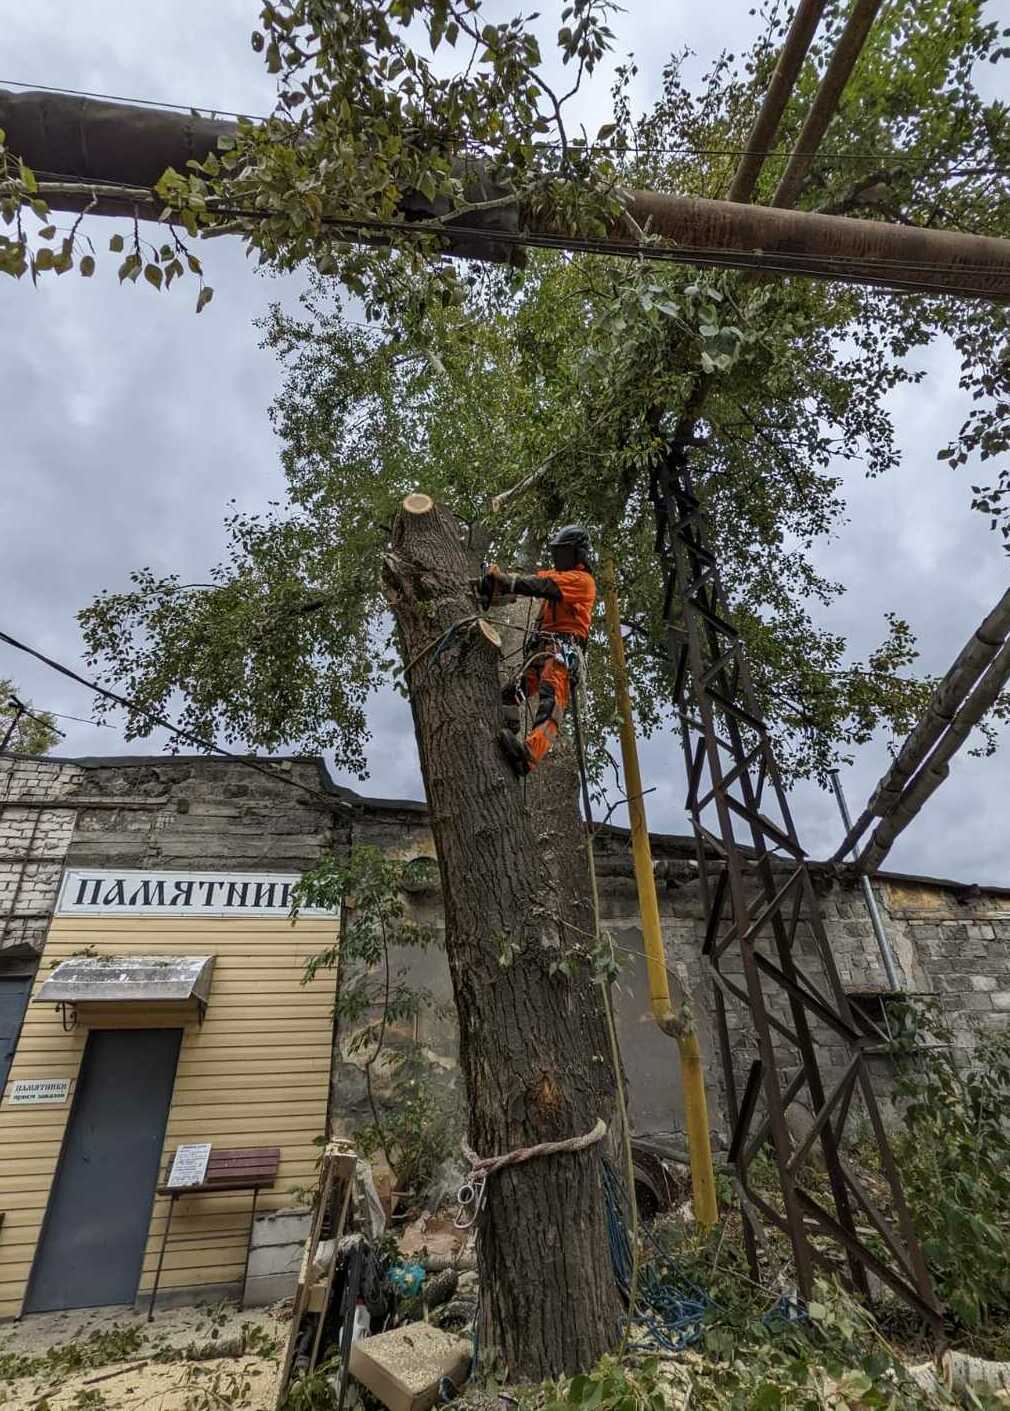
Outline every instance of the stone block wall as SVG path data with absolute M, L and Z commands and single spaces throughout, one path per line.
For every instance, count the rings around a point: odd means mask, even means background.
M 235 760 L 191 756 L 121 757 L 78 761 L 83 773 L 79 790 L 82 797 L 77 826 L 67 860 L 71 867 L 187 869 L 297 872 L 315 865 L 330 852 L 347 846 L 348 811 L 341 792 L 330 781 L 320 760 L 313 757 L 271 760 L 268 775 Z
M 28 958 L 42 951 L 60 883 L 65 857 L 73 835 L 77 809 L 69 800 L 82 778 L 82 769 L 71 763 L 23 757 L 0 757 L 0 958 Z
M 978 1023 L 994 1027 L 1010 1026 L 1010 888 L 982 888 L 943 880 L 886 874 L 874 881 L 875 894 L 906 993 L 936 995 L 967 1045 Z M 639 1131 L 667 1131 L 681 1128 L 682 1107 L 675 1045 L 658 1032 L 651 1018 L 629 836 L 625 829 L 607 828 L 598 833 L 596 848 L 604 926 L 612 933 L 624 967 L 614 999 L 627 1074 L 633 1126 Z M 726 1136 L 724 1098 L 715 1039 L 714 1007 L 707 963 L 702 957 L 704 917 L 692 839 L 654 834 L 652 842 L 664 940 L 669 968 L 691 999 L 710 1078 L 709 1097 L 713 1125 Z M 844 988 L 864 1004 L 887 989 L 886 977 L 859 881 L 849 870 L 814 865 L 811 874 L 838 972 Z M 353 822 L 353 841 L 373 843 L 402 857 L 432 854 L 431 839 L 420 807 L 361 799 Z M 738 1085 L 743 1083 L 756 1052 L 755 1037 L 747 1009 L 731 1002 L 726 1008 Z M 832 1029 L 811 1016 L 810 1025 L 827 1085 L 842 1072 L 847 1052 Z M 412 960 L 417 980 L 451 1000 L 451 989 L 443 955 Z M 819 988 L 826 985 L 808 925 L 801 920 L 795 947 L 797 962 Z M 455 1058 L 455 1035 L 453 1021 L 441 1020 L 429 1035 L 430 1047 L 448 1062 Z M 345 1062 L 337 1101 L 358 1106 L 360 1075 Z M 413 900 L 419 918 L 438 919 L 438 890 Z M 890 1084 L 888 1061 L 873 1059 L 870 1066 L 886 1092 Z M 770 1012 L 790 1024 L 787 999 L 777 994 Z M 727 956 L 723 970 L 742 981 L 739 964 Z M 781 1040 L 778 1046 L 786 1064 L 794 1061 L 795 1051 Z
M 913 878 L 886 879 L 882 887 L 890 927 L 911 957 L 911 988 L 933 994 L 955 1027 L 969 1032 L 978 1025 L 998 1030 L 1010 1025 L 1010 890 L 999 888 L 985 888 Z

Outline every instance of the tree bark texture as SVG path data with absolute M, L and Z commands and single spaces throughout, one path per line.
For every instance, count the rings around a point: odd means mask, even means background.
M 480 632 L 462 627 L 433 661 L 431 647 L 452 627 L 477 611 L 467 585 L 467 565 L 453 516 L 438 506 L 426 513 L 399 513 L 385 564 L 386 593 L 399 625 L 443 890 L 447 952 L 458 1014 L 461 1065 L 467 1089 L 469 1145 L 484 1157 L 539 1143 L 588 1133 L 599 1117 L 611 1122 L 615 1088 L 599 985 L 581 964 L 572 978 L 551 971 L 565 943 L 556 892 L 519 783 L 501 758 L 495 737 L 500 725 L 499 655 Z M 479 1341 L 481 1364 L 517 1380 L 536 1380 L 589 1367 L 619 1340 L 620 1310 L 608 1248 L 600 1176 L 602 1143 L 583 1151 L 532 1159 L 490 1176 L 476 1235 L 481 1282 Z
M 566 947 L 591 947 L 594 929 L 591 877 L 588 864 L 586 831 L 581 809 L 581 779 L 570 706 L 564 727 L 547 755 L 521 785 L 529 818 L 551 880 L 561 924 L 561 943 Z M 502 686 L 517 675 L 524 659 L 517 651 L 534 624 L 540 605 L 537 600 L 521 599 L 496 609 L 492 618 L 502 631 L 505 651 L 498 671 Z M 620 1171 L 625 1170 L 624 1130 L 616 1104 L 611 1113 L 604 1148 L 608 1160 Z M 532 727 L 536 704 L 530 701 L 522 711 L 520 734 L 525 735 Z M 534 573 L 539 565 L 533 555 L 518 564 L 522 572 Z M 622 1065 L 622 1078 L 627 1099 L 627 1084 Z

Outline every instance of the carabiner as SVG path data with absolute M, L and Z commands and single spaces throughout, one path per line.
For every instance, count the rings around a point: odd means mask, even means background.
M 454 1229 L 469 1229 L 475 1224 L 484 1200 L 486 1181 L 484 1176 L 473 1176 L 470 1180 L 462 1185 L 457 1192 L 457 1201 L 459 1208 L 454 1223 Z M 468 1211 L 470 1218 L 465 1218 Z

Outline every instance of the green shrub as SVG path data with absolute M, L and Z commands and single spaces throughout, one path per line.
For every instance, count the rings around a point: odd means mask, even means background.
M 936 1004 L 905 1008 L 898 1017 L 899 1029 L 895 1046 L 902 1125 L 893 1140 L 906 1197 L 939 1296 L 959 1323 L 971 1330 L 1010 1312 L 1010 1033 L 979 1032 L 975 1046 L 968 1051 L 955 1049 L 953 1032 Z

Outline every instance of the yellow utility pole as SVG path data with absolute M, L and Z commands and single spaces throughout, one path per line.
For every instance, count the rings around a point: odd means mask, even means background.
M 662 1031 L 675 1038 L 679 1048 L 686 1129 L 692 1181 L 694 1215 L 701 1226 L 715 1225 L 718 1215 L 702 1057 L 697 1035 L 689 1015 L 673 1010 L 660 921 L 634 724 L 631 706 L 613 563 L 609 559 L 603 566 L 604 607 L 611 654 L 613 681 L 620 725 L 620 737 L 630 821 L 635 876 L 649 984 L 652 1016 Z

